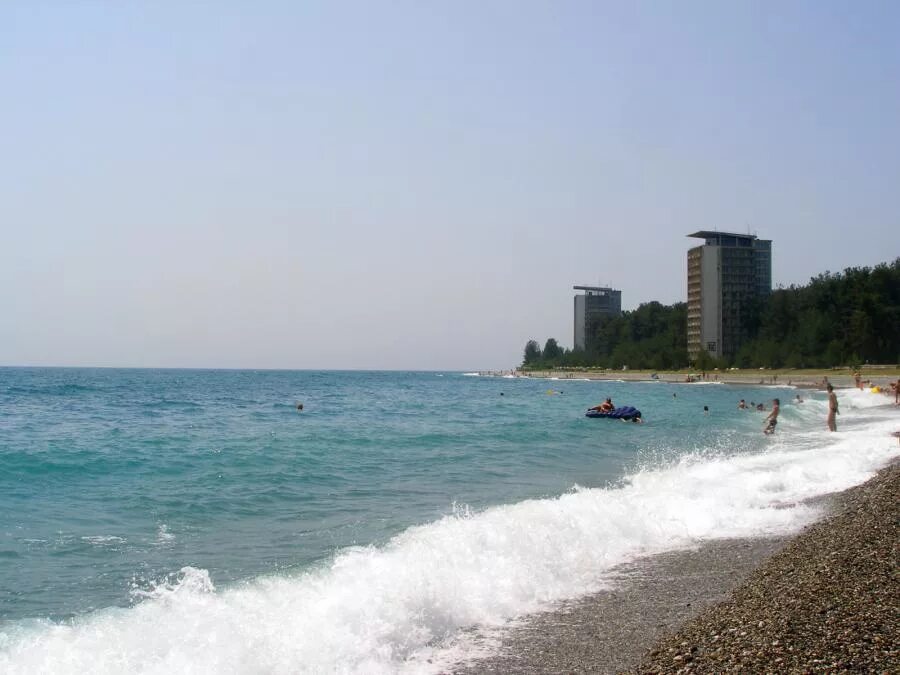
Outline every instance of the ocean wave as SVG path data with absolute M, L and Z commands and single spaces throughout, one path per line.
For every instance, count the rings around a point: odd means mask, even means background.
M 384 545 L 347 548 L 323 566 L 300 573 L 267 576 L 233 587 L 215 588 L 207 570 L 189 567 L 134 592 L 138 602 L 131 609 L 105 609 L 61 624 L 10 621 L 0 629 L 0 672 L 117 673 L 125 670 L 136 673 L 346 672 L 355 673 L 440 672 L 460 652 L 460 629 L 471 626 L 497 627 L 512 617 L 551 607 L 554 602 L 602 589 L 613 566 L 649 554 L 688 547 L 707 539 L 793 534 L 820 515 L 819 507 L 805 500 L 859 484 L 898 455 L 897 441 L 889 436 L 896 420 L 877 408 L 885 398 L 863 392 L 841 393 L 841 406 L 865 423 L 850 433 L 804 432 L 803 444 L 787 432 L 774 437 L 764 452 L 751 455 L 704 451 L 683 456 L 664 467 L 648 466 L 608 488 L 579 488 L 555 498 L 527 500 L 478 512 L 459 504 L 441 520 L 407 529 Z M 823 399 L 790 407 L 790 414 L 813 420 L 823 415 Z
M 6 388 L 6 393 L 18 396 L 65 396 L 69 397 L 89 392 L 96 392 L 107 391 L 102 387 L 72 383 L 66 383 L 64 384 L 54 384 L 42 386 L 13 385 Z
M 126 539 L 122 537 L 113 535 L 91 535 L 80 537 L 81 541 L 96 546 L 106 547 L 107 546 L 114 546 L 126 543 Z

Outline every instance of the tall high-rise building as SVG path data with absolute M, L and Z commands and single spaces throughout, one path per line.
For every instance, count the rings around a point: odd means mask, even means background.
M 621 291 L 605 287 L 573 286 L 574 290 L 585 291 L 574 296 L 574 346 L 583 350 L 591 349 L 595 332 L 605 319 L 621 315 Z
M 701 350 L 716 358 L 732 358 L 749 335 L 748 316 L 750 304 L 758 298 L 770 294 L 772 285 L 771 264 L 771 240 L 762 240 L 755 236 L 713 231 L 700 231 L 687 236 L 704 240 L 704 244 L 690 249 L 687 254 L 688 267 L 687 280 L 688 301 L 687 312 L 687 339 L 689 358 L 694 359 Z

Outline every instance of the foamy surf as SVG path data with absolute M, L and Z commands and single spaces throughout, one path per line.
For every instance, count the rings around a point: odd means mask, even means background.
M 898 455 L 894 411 L 880 406 L 886 399 L 866 392 L 841 392 L 842 424 L 850 421 L 853 430 L 830 434 L 823 432 L 824 401 L 816 400 L 785 408 L 784 415 L 803 425 L 802 433 L 779 432 L 763 453 L 748 455 L 702 452 L 686 455 L 666 467 L 646 467 L 609 488 L 579 488 L 553 499 L 530 500 L 473 513 L 463 507 L 435 522 L 408 529 L 383 546 L 348 549 L 320 568 L 292 575 L 269 576 L 229 588 L 215 588 L 206 570 L 189 567 L 135 593 L 141 600 L 129 609 L 105 609 L 61 625 L 43 621 L 8 623 L 0 629 L 0 673 L 110 673 L 248 673 L 340 672 L 345 673 L 438 672 L 469 649 L 459 630 L 471 626 L 500 626 L 509 619 L 604 587 L 607 572 L 618 564 L 649 554 L 688 547 L 707 539 L 791 534 L 818 517 L 821 511 L 807 499 L 860 484 Z

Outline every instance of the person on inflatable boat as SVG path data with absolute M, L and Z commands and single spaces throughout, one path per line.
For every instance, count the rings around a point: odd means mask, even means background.
M 608 397 L 604 402 L 600 404 L 588 409 L 593 410 L 600 412 L 610 412 L 615 409 L 612 400 Z

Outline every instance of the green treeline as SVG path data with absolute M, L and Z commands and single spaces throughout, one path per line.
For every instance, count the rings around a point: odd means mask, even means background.
M 859 365 L 865 363 L 900 363 L 900 257 L 891 264 L 882 264 L 872 268 L 848 268 L 841 274 L 824 273 L 812 279 L 808 285 L 775 290 L 763 304 L 750 330 L 754 338 L 740 349 L 732 364 L 741 367 L 769 366 L 773 367 L 810 368 Z
M 731 361 L 713 359 L 703 351 L 692 364 L 688 360 L 686 336 L 686 304 L 680 303 L 670 306 L 649 302 L 590 328 L 592 337 L 588 351 L 561 349 L 554 338 L 548 339 L 543 349 L 532 339 L 526 346 L 522 367 L 528 369 L 571 367 L 630 368 L 660 370 L 694 367 L 705 369 L 716 367 L 766 367 L 813 368 L 858 365 L 864 363 L 900 363 L 900 257 L 892 263 L 879 265 L 874 268 L 848 268 L 842 273 L 825 273 L 813 278 L 808 285 L 777 289 L 749 309 L 746 329 L 750 337 Z
M 623 312 L 621 316 L 606 320 L 589 328 L 594 338 L 588 341 L 591 350 L 561 349 L 554 338 L 548 339 L 543 351 L 533 339 L 526 344 L 523 368 L 540 369 L 563 367 L 598 367 L 619 369 L 624 366 L 662 370 L 685 368 L 688 364 L 686 341 L 686 303 L 679 303 L 668 307 L 654 301 L 640 305 L 636 310 Z

